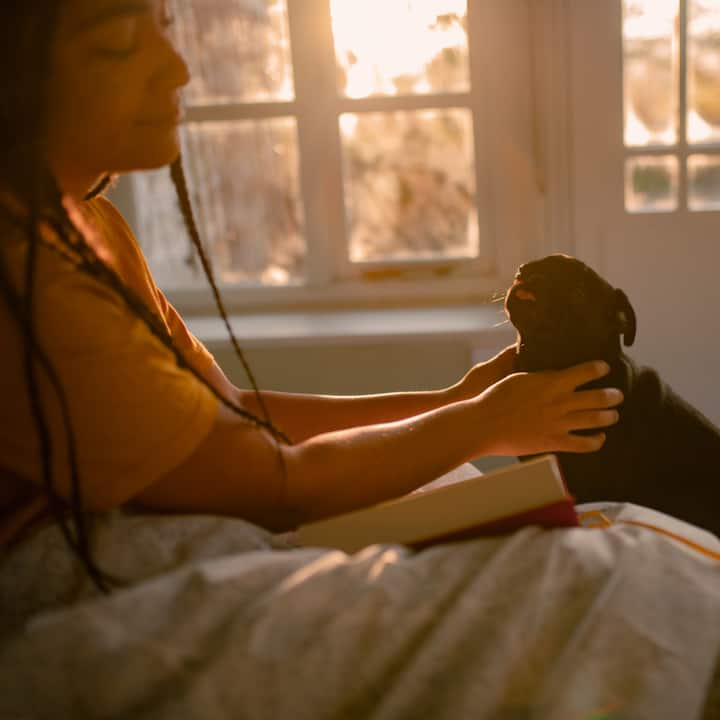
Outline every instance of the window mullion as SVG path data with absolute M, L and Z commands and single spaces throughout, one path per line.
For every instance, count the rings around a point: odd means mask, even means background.
M 487 30 L 488 13 L 485 3 L 467 1 L 468 21 L 468 39 L 470 90 L 469 95 L 473 118 L 474 159 L 476 194 L 476 210 L 480 240 L 479 257 L 482 268 L 488 273 L 496 268 L 497 260 L 495 219 L 493 209 L 493 192 L 491 174 L 486 169 L 492 166 L 489 150 L 488 105 L 490 101 L 487 80 L 492 61 L 488 56 L 488 44 L 484 41 Z
M 541 0 L 530 5 L 534 73 L 533 77 L 536 155 L 539 199 L 542 209 L 541 225 L 539 232 L 537 254 L 562 251 L 571 254 L 575 253 L 572 211 L 572 193 L 570 136 L 571 117 L 569 93 L 570 73 L 569 24 L 571 0 Z
M 305 234 L 308 247 L 307 270 L 307 283 L 311 286 L 326 285 L 331 282 L 346 255 L 344 207 L 334 50 L 329 0 L 287 0 L 296 95 L 301 186 L 305 215 Z
M 678 184 L 678 207 L 686 211 L 688 207 L 687 157 L 688 153 L 687 132 L 687 112 L 688 108 L 687 75 L 688 60 L 687 55 L 688 39 L 688 0 L 679 0 L 679 6 L 678 61 L 678 109 L 679 113 L 678 124 L 678 147 L 680 158 Z

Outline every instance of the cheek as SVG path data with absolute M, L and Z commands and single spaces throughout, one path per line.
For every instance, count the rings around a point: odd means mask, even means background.
M 50 97 L 51 101 L 49 137 L 56 149 L 60 148 L 64 154 L 74 153 L 77 160 L 85 162 L 116 151 L 131 124 L 136 111 L 138 100 L 119 83 L 90 74 L 84 78 L 74 77 L 71 82 L 63 82 L 61 78 L 51 89 Z
M 132 127 L 141 99 L 140 93 L 135 90 L 131 84 L 119 82 L 116 78 L 101 77 L 79 90 L 79 102 L 83 109 L 83 118 L 81 125 L 89 140 L 98 145 L 109 141 L 118 143 L 124 134 Z M 113 147 L 107 147 L 106 151 L 111 151 Z
M 118 172 L 157 167 L 171 161 L 176 157 L 179 147 L 177 128 L 173 126 L 157 127 L 144 126 L 138 123 L 147 113 L 147 106 L 153 107 L 156 99 L 148 95 L 148 78 L 144 65 L 131 63 L 121 66 L 104 65 L 95 68 L 87 64 L 83 65 L 77 57 L 58 63 L 58 71 L 50 93 L 49 152 L 64 163 L 93 172 Z
M 147 98 L 146 87 L 143 82 L 127 82 L 136 75 L 129 72 L 125 81 L 106 81 L 99 91 L 97 84 L 83 92 L 82 104 L 86 110 L 83 121 L 79 125 L 76 140 L 85 156 L 99 169 L 118 172 L 157 167 L 173 160 L 179 150 L 178 128 L 172 125 L 158 126 L 143 125 L 139 122 L 148 113 L 147 106 L 153 102 Z

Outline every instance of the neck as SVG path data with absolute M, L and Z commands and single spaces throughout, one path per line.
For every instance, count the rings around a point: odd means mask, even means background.
M 83 200 L 88 193 L 94 188 L 104 175 L 101 171 L 86 170 L 80 169 L 70 164 L 57 160 L 51 163 L 51 169 L 60 190 L 62 194 L 68 196 L 78 202 Z
M 563 369 L 586 361 L 603 360 L 611 363 L 619 357 L 622 352 L 618 336 L 612 337 L 600 342 L 587 343 L 579 342 L 559 342 L 556 338 L 546 341 L 520 336 L 518 340 L 518 370 L 531 371 L 554 370 Z
M 74 200 L 79 202 L 83 200 L 91 190 L 97 186 L 103 176 L 102 174 L 90 176 L 70 182 L 66 182 L 60 183 L 60 188 L 62 193 L 69 196 Z

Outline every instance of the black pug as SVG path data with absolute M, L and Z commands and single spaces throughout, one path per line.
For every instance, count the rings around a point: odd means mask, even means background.
M 618 387 L 625 395 L 617 424 L 606 429 L 607 441 L 599 451 L 585 454 L 557 453 L 569 489 L 578 503 L 602 500 L 625 501 L 648 506 L 720 534 L 720 430 L 667 386 L 653 369 L 636 365 L 621 349 L 621 336 L 626 347 L 633 343 L 636 332 L 636 315 L 625 293 L 613 287 L 581 261 L 563 254 L 554 254 L 521 266 L 505 297 L 505 309 L 518 334 L 515 370 L 536 371 L 565 368 L 589 360 L 606 360 L 612 369 L 608 375 L 582 387 Z

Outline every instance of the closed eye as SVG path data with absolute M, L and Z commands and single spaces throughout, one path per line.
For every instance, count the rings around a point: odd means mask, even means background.
M 137 51 L 139 44 L 139 21 L 137 16 L 128 16 L 126 17 L 115 17 L 102 23 L 90 32 L 90 42 L 94 53 L 103 56 L 113 58 L 127 58 Z

